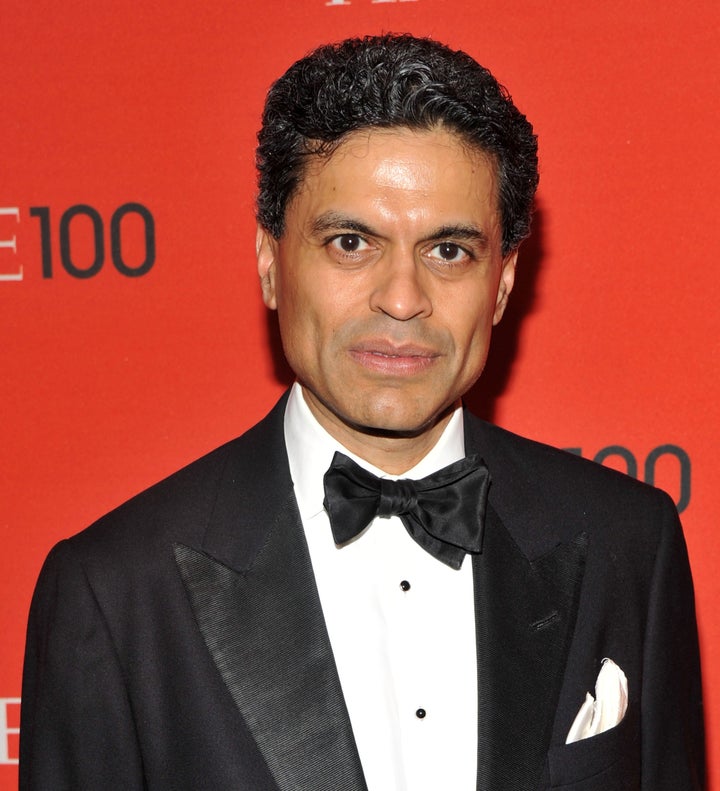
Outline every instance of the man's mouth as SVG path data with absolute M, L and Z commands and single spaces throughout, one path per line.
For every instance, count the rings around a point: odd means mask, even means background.
M 437 350 L 422 345 L 403 343 L 397 344 L 384 340 L 371 340 L 354 344 L 349 351 L 350 356 L 357 362 L 365 368 L 389 375 L 402 376 L 410 376 L 424 371 L 431 367 L 440 356 Z

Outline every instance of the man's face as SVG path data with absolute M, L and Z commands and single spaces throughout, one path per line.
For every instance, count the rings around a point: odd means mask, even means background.
M 492 327 L 501 319 L 513 282 L 516 253 L 503 257 L 494 168 L 490 158 L 466 146 L 456 135 L 441 129 L 420 132 L 395 128 L 352 132 L 329 158 L 315 158 L 307 167 L 302 183 L 287 206 L 284 233 L 278 241 L 261 229 L 258 233 L 258 260 L 264 300 L 269 309 L 277 309 L 285 354 L 303 387 L 310 408 L 323 426 L 339 440 L 349 433 L 371 435 L 381 433 L 416 436 L 432 431 L 480 375 L 486 360 Z

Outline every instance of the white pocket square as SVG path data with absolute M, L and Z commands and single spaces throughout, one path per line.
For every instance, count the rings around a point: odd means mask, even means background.
M 628 695 L 627 679 L 624 673 L 611 659 L 604 658 L 595 686 L 595 698 L 588 692 L 567 736 L 566 745 L 606 731 L 620 723 L 627 709 Z

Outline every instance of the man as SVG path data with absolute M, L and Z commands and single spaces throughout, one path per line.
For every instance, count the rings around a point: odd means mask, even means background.
M 296 64 L 270 89 L 259 138 L 258 263 L 264 301 L 278 316 L 285 353 L 298 381 L 263 422 L 239 438 L 150 489 L 53 550 L 41 574 L 31 613 L 23 694 L 21 786 L 27 789 L 300 789 L 304 791 L 461 789 L 695 789 L 703 786 L 703 737 L 692 587 L 678 519 L 667 496 L 609 470 L 494 428 L 463 412 L 460 399 L 483 371 L 493 324 L 500 322 L 513 286 L 518 247 L 527 233 L 537 173 L 533 130 L 489 73 L 467 56 L 428 40 L 386 35 L 322 48 Z

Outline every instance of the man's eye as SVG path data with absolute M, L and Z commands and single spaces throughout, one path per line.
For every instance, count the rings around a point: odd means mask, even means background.
M 353 253 L 361 251 L 367 247 L 367 242 L 360 236 L 356 234 L 343 234 L 333 238 L 331 241 L 331 245 L 337 249 L 345 253 Z
M 430 257 L 434 258 L 438 258 L 445 262 L 458 263 L 467 259 L 470 257 L 467 251 L 457 244 L 450 242 L 442 242 L 434 246 L 430 252 Z

